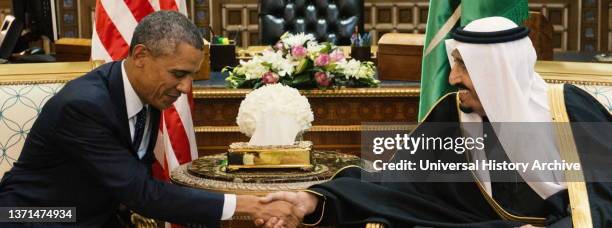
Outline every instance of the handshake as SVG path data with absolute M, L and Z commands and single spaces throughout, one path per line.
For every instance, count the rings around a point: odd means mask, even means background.
M 286 227 L 290 228 L 299 226 L 305 215 L 312 213 L 316 209 L 318 202 L 318 198 L 314 194 L 307 192 L 276 192 L 268 194 L 264 197 L 259 197 L 247 195 L 241 195 L 237 196 L 236 214 L 245 214 L 251 216 L 254 220 L 256 226 L 268 228 L 282 228 Z

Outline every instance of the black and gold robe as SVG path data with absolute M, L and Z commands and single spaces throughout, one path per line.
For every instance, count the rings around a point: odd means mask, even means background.
M 412 227 L 416 226 L 435 227 L 516 227 L 528 224 L 551 227 L 560 227 L 583 226 L 582 223 L 572 223 L 572 209 L 567 189 L 542 200 L 524 181 L 497 183 L 492 183 L 493 197 L 489 196 L 478 181 L 468 182 L 365 182 L 360 179 L 361 175 L 367 175 L 357 167 L 345 167 L 331 181 L 313 186 L 307 190 L 319 196 L 320 200 L 316 211 L 305 218 L 304 225 L 334 225 L 340 227 L 364 227 L 364 223 L 375 222 L 382 223 L 389 227 Z M 563 85 L 561 94 L 554 95 L 551 101 L 561 99 L 567 111 L 565 116 L 572 122 L 598 122 L 608 124 L 612 121 L 612 116 L 602 105 L 586 92 L 572 85 Z M 612 226 L 612 183 L 604 182 L 582 182 L 587 191 L 578 192 L 574 200 L 587 205 L 590 210 L 588 217 L 594 228 Z M 427 132 L 427 135 L 435 134 L 446 137 L 460 136 L 458 103 L 456 93 L 452 93 L 442 97 L 415 131 L 433 131 L 425 126 L 427 122 L 457 122 L 457 128 L 438 132 Z M 584 131 L 579 134 L 590 136 L 575 140 L 576 147 L 580 148 L 588 144 L 592 149 L 595 143 L 601 152 L 612 153 L 612 132 L 592 132 Z M 437 151 L 437 153 L 424 153 L 420 159 L 451 161 L 467 161 L 466 155 L 458 155 L 451 151 Z M 488 137 L 486 148 L 502 148 L 496 137 Z M 598 173 L 594 175 L 610 175 L 612 171 L 607 173 Z M 465 175 L 474 175 L 467 170 Z M 551 108 L 552 113 L 557 112 Z M 517 179 L 521 177 L 516 173 Z

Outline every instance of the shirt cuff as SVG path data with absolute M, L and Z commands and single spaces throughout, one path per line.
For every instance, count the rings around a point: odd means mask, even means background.
M 231 219 L 235 212 L 236 206 L 236 195 L 234 194 L 224 194 L 224 201 L 223 210 L 221 218 L 221 220 L 227 220 Z

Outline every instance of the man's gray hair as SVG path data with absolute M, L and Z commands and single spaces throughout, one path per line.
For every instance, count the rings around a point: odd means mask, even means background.
M 203 50 L 203 43 L 202 36 L 197 27 L 184 15 L 175 11 L 157 11 L 143 18 L 136 27 L 130 45 L 130 55 L 131 55 L 134 47 L 139 44 L 143 44 L 149 49 L 153 56 L 167 55 L 174 54 L 179 44 L 183 42 L 199 50 Z

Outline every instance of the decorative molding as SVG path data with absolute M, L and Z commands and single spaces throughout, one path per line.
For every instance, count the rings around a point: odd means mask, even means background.
M 15 64 L 5 64 L 0 69 L 0 85 L 34 84 L 49 83 L 63 83 L 82 75 L 101 65 L 103 62 L 97 61 L 95 62 L 69 62 L 47 63 Z M 597 85 L 612 86 L 612 69 L 609 64 L 601 63 L 588 63 L 545 61 L 537 61 L 535 69 L 544 79 L 551 83 L 567 83 L 587 85 Z M 307 97 L 404 97 L 418 97 L 420 93 L 420 89 L 417 85 L 413 87 L 392 87 L 370 88 L 350 88 L 323 90 L 304 90 L 300 92 Z M 194 87 L 193 95 L 196 99 L 207 98 L 241 98 L 251 91 L 250 89 L 236 89 L 234 90 L 215 88 Z
M 32 84 L 51 83 L 59 83 L 66 82 L 76 77 L 81 76 L 102 64 L 99 60 L 95 62 L 68 62 L 46 63 L 12 64 L 6 64 L 0 67 L 0 85 Z M 535 70 L 546 80 L 552 83 L 563 82 L 567 82 L 575 84 L 612 86 L 612 68 L 610 64 L 600 63 L 589 63 L 546 61 L 537 61 Z M 325 97 L 418 97 L 420 93 L 420 89 L 417 85 L 412 87 L 392 87 L 370 88 L 350 88 L 319 90 L 304 90 L 300 91 L 303 95 L 314 98 Z M 250 89 L 237 89 L 233 90 L 220 88 L 216 88 L 194 87 L 193 95 L 196 99 L 205 98 L 241 98 L 251 91 Z
M 300 93 L 308 97 L 418 97 L 420 93 L 420 89 L 417 85 L 413 87 L 405 87 L 361 88 L 345 88 L 339 89 L 317 90 L 301 90 Z M 241 98 L 246 96 L 252 89 L 237 89 L 233 90 L 221 89 L 214 89 L 199 87 L 194 87 L 193 94 L 195 98 Z
M 364 130 L 369 131 L 379 131 L 402 130 L 406 130 L 410 131 L 416 127 L 416 123 L 411 125 L 383 125 L 379 126 L 357 125 L 316 125 L 307 130 L 307 132 L 360 132 Z M 197 133 L 225 132 L 240 132 L 239 127 L 237 126 L 197 126 L 193 129 Z
M 563 76 L 559 78 L 548 77 L 544 79 L 547 83 L 556 84 L 562 84 L 562 83 L 578 85 L 586 85 L 607 86 L 612 86 L 612 81 L 605 82 L 595 81 L 585 81 L 577 77 L 573 77 Z
M 582 85 L 589 85 L 612 86 L 612 68 L 610 64 L 600 63 L 587 63 L 567 62 L 545 61 L 537 61 L 535 69 L 548 83 L 566 83 Z
M 84 75 L 101 64 L 101 62 L 98 61 L 94 62 L 68 62 L 46 63 L 16 64 L 6 64 L 0 67 L 0 85 L 38 84 L 53 83 L 64 83 L 77 77 Z

